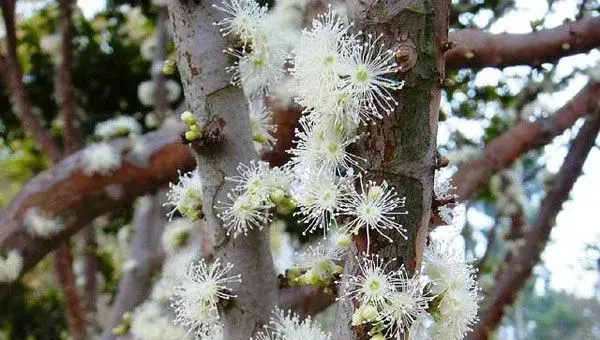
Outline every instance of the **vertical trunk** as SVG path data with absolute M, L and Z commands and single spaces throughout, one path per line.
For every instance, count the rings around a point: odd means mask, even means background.
M 177 52 L 178 67 L 184 87 L 184 91 L 189 110 L 193 112 L 201 125 L 224 138 L 220 140 L 205 140 L 201 145 L 193 144 L 203 185 L 203 224 L 214 234 L 215 255 L 225 263 L 230 262 L 234 265 L 233 273 L 242 274 L 242 283 L 230 287 L 238 296 L 235 302 L 220 312 L 224 328 L 224 340 L 246 340 L 267 322 L 271 311 L 277 303 L 277 281 L 271 258 L 267 232 L 256 230 L 234 239 L 227 236 L 214 207 L 219 201 L 227 201 L 226 195 L 233 187 L 223 179 L 235 174 L 237 165 L 259 157 L 254 149 L 249 127 L 247 102 L 240 88 L 231 87 L 225 68 L 230 62 L 222 51 L 226 48 L 226 44 L 214 22 L 222 18 L 222 14 L 207 1 L 179 1 L 170 1 L 169 9 Z
M 391 1 L 370 2 L 351 0 L 348 4 L 348 13 L 359 29 L 376 35 L 381 34 L 389 47 L 397 51 L 396 58 L 401 68 L 401 76 L 405 81 L 405 86 L 395 95 L 399 105 L 391 115 L 367 128 L 368 135 L 361 140 L 357 147 L 357 154 L 366 159 L 366 178 L 380 182 L 385 180 L 396 188 L 400 195 L 406 195 L 408 214 L 402 216 L 401 222 L 407 230 L 408 241 L 398 234 L 390 235 L 394 240 L 393 244 L 375 233 L 371 233 L 370 251 L 387 259 L 396 258 L 395 268 L 405 265 L 410 272 L 420 267 L 424 245 L 429 226 L 435 161 L 436 137 L 440 99 L 440 85 L 444 77 L 443 46 L 447 38 L 449 2 L 441 0 Z M 349 301 L 341 301 L 333 339 L 370 339 L 359 327 L 352 329 L 351 322 L 354 306 Z M 366 235 L 362 233 L 354 238 L 353 254 L 366 251 Z M 345 273 L 357 273 L 358 267 L 352 256 L 348 256 Z

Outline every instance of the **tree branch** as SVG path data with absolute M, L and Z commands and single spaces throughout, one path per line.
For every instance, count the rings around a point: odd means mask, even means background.
M 444 55 L 442 47 L 447 39 L 450 1 L 441 0 L 423 0 L 410 2 L 410 8 L 401 2 L 377 2 L 373 4 L 358 0 L 348 1 L 349 18 L 356 23 L 357 28 L 375 35 L 381 33 L 392 50 L 397 50 L 396 59 L 401 64 L 405 86 L 395 94 L 395 98 L 400 104 L 393 114 L 366 128 L 369 135 L 358 142 L 356 155 L 365 158 L 366 178 L 380 182 L 385 180 L 397 190 L 400 196 L 406 196 L 408 214 L 400 216 L 402 224 L 407 230 L 407 241 L 398 233 L 388 235 L 393 239 L 393 243 L 373 232 L 370 237 L 370 251 L 387 260 L 398 258 L 389 269 L 396 269 L 403 265 L 411 272 L 420 267 L 426 237 L 429 225 L 432 200 L 436 139 L 440 99 L 440 84 L 444 76 Z M 342 300 L 339 305 L 338 317 L 333 335 L 333 339 L 371 339 L 361 327 L 352 327 L 351 322 L 354 306 L 350 302 Z M 355 237 L 352 255 L 366 251 L 366 234 L 362 233 Z M 345 266 L 345 274 L 359 273 L 358 265 L 353 256 L 348 256 Z
M 242 276 L 243 283 L 230 286 L 237 296 L 234 306 L 220 312 L 224 328 L 224 339 L 238 340 L 247 339 L 261 329 L 262 325 L 268 323 L 270 313 L 277 304 L 278 295 L 277 280 L 271 257 L 267 230 L 254 230 L 247 235 L 233 239 L 228 236 L 214 208 L 218 201 L 227 201 L 227 195 L 234 187 L 233 183 L 224 181 L 224 177 L 236 174 L 238 163 L 248 164 L 251 159 L 258 159 L 250 133 L 247 101 L 241 89 L 230 85 L 230 78 L 226 71 L 229 61 L 223 51 L 226 47 L 220 29 L 213 24 L 225 15 L 205 1 L 179 1 L 170 1 L 168 5 L 177 51 L 178 65 L 189 110 L 195 114 L 201 125 L 218 124 L 224 137 L 223 141 L 201 145 L 193 144 L 199 170 L 203 185 L 203 223 L 215 236 L 215 257 L 234 265 L 234 271 Z
M 24 258 L 24 272 L 31 268 L 47 254 L 97 216 L 133 202 L 135 198 L 144 194 L 155 192 L 160 187 L 178 178 L 176 170 L 188 171 L 194 168 L 194 160 L 188 147 L 180 143 L 179 134 L 183 129 L 182 124 L 171 124 L 158 131 L 146 134 L 141 138 L 148 151 L 142 156 L 133 154 L 128 138 L 116 140 L 110 144 L 123 156 L 122 166 L 114 172 L 105 176 L 88 176 L 81 170 L 84 149 L 66 158 L 51 169 L 41 173 L 31 180 L 0 216 L 0 254 L 12 249 L 18 250 Z M 64 221 L 62 230 L 52 238 L 46 239 L 30 236 L 23 224 L 23 217 L 28 209 L 36 206 L 52 217 L 59 217 Z M 0 284 L 0 296 L 9 290 Z
M 0 74 L 7 87 L 11 92 L 10 98 L 14 112 L 21 121 L 23 126 L 31 133 L 44 152 L 55 161 L 61 158 L 62 151 L 45 129 L 33 112 L 33 108 L 22 79 L 23 77 L 21 67 L 18 61 L 17 52 L 16 26 L 15 19 L 15 0 L 3 0 L 0 4 L 5 25 L 6 30 L 7 50 L 7 54 L 0 56 Z
M 506 307 L 513 303 L 519 292 L 530 276 L 535 265 L 539 262 L 541 254 L 548 241 L 557 216 L 561 209 L 562 205 L 568 198 L 569 193 L 580 174 L 588 154 L 594 144 L 600 130 L 600 110 L 596 109 L 594 113 L 589 115 L 573 142 L 558 174 L 555 178 L 550 189 L 543 200 L 535 223 L 524 237 L 525 243 L 516 253 L 501 269 L 497 275 L 495 289 L 490 296 L 485 299 L 480 313 L 481 319 L 475 330 L 470 336 L 470 340 L 482 340 L 487 339 L 492 331 L 496 329 L 502 319 Z
M 55 270 L 57 278 L 61 286 L 66 301 L 67 317 L 71 338 L 75 340 L 84 340 L 86 337 L 86 325 L 85 314 L 81 306 L 76 284 L 76 279 L 73 270 L 73 265 L 72 250 L 68 240 L 64 240 L 55 254 Z
M 594 17 L 567 23 L 557 27 L 525 34 L 493 34 L 475 29 L 466 29 L 454 31 L 449 34 L 449 40 L 458 44 L 446 54 L 446 68 L 471 68 L 494 67 L 500 68 L 508 66 L 521 65 L 539 66 L 543 63 L 554 62 L 562 57 L 587 52 L 594 48 L 600 46 L 600 17 Z
M 166 215 L 162 206 L 163 195 L 157 194 L 142 198 L 135 210 L 133 222 L 134 232 L 130 247 L 130 255 L 128 261 L 133 260 L 135 265 L 132 269 L 125 272 L 119 284 L 118 292 L 114 303 L 110 322 L 106 326 L 102 335 L 102 340 L 117 339 L 112 333 L 113 328 L 122 323 L 122 319 L 125 312 L 131 311 L 148 297 L 152 284 L 152 274 L 161 266 L 164 255 L 160 249 L 160 242 L 163 229 L 166 222 Z
M 486 145 L 480 157 L 467 162 L 459 167 L 458 171 L 453 177 L 453 183 L 457 187 L 456 192 L 460 200 L 465 200 L 470 198 L 487 183 L 489 176 L 511 164 L 515 160 L 526 152 L 546 144 L 553 138 L 561 134 L 588 112 L 599 105 L 598 100 L 600 96 L 600 83 L 592 82 L 579 92 L 574 99 L 561 108 L 552 116 L 532 122 L 524 121 L 514 126 L 502 135 L 496 138 Z

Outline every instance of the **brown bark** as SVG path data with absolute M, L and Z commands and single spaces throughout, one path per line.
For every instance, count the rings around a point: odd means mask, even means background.
M 480 311 L 481 319 L 474 331 L 468 338 L 472 340 L 481 340 L 488 339 L 491 332 L 497 328 L 505 313 L 505 309 L 513 303 L 517 297 L 519 292 L 531 275 L 534 266 L 539 262 L 541 254 L 548 241 L 557 216 L 564 202 L 568 199 L 569 193 L 580 174 L 585 161 L 589 152 L 594 145 L 600 129 L 600 110 L 596 109 L 594 113 L 590 114 L 570 146 L 569 151 L 558 174 L 553 181 L 552 185 L 541 204 L 537 219 L 524 238 L 524 244 L 509 261 L 502 266 L 495 279 L 495 287 L 492 293 L 484 300 Z
M 120 139 L 110 143 L 123 155 L 123 164 L 117 171 L 105 176 L 86 176 L 81 169 L 83 150 L 66 158 L 51 169 L 41 173 L 29 182 L 0 216 L 0 253 L 16 248 L 24 258 L 24 272 L 31 268 L 47 254 L 97 216 L 132 202 L 137 197 L 144 194 L 154 192 L 163 185 L 178 180 L 176 169 L 187 171 L 193 169 L 195 164 L 188 147 L 181 144 L 179 136 L 182 126 L 178 123 L 177 127 L 168 127 L 142 136 L 149 152 L 143 157 L 131 154 L 129 139 Z M 58 234 L 48 239 L 30 236 L 23 224 L 23 217 L 29 207 L 38 207 L 50 216 L 61 218 L 64 222 L 64 227 Z M 0 295 L 8 291 L 0 284 Z
M 55 273 L 64 294 L 66 302 L 67 318 L 70 334 L 73 340 L 82 340 L 86 338 L 86 326 L 85 313 L 81 306 L 76 284 L 76 279 L 73 270 L 73 265 L 72 250 L 68 241 L 64 241 L 55 253 Z
M 380 182 L 384 180 L 397 189 L 399 195 L 407 197 L 407 215 L 403 215 L 400 221 L 407 230 L 408 241 L 397 233 L 390 233 L 393 243 L 372 232 L 370 238 L 370 251 L 388 260 L 398 258 L 389 269 L 396 269 L 403 265 L 412 272 L 420 267 L 426 235 L 428 231 L 432 199 L 433 177 L 436 162 L 435 157 L 436 139 L 441 90 L 439 85 L 444 77 L 444 57 L 443 46 L 446 41 L 448 29 L 449 1 L 420 0 L 411 2 L 409 6 L 399 2 L 386 1 L 368 5 L 361 1 L 349 1 L 348 6 L 349 17 L 365 32 L 384 33 L 384 38 L 391 48 L 400 51 L 397 55 L 398 62 L 403 65 L 401 77 L 406 81 L 405 86 L 394 95 L 400 104 L 392 114 L 366 129 L 369 135 L 358 142 L 357 154 L 365 159 L 366 178 Z M 351 317 L 355 308 L 351 302 L 341 300 L 333 339 L 370 339 L 369 335 L 360 327 L 351 328 Z M 355 237 L 352 255 L 365 251 L 366 238 L 364 232 Z M 345 274 L 356 274 L 359 268 L 354 258 L 349 255 L 345 267 Z
M 56 160 L 61 158 L 63 152 L 42 125 L 39 119 L 35 116 L 31 102 L 22 79 L 22 70 L 17 57 L 17 45 L 15 15 L 15 4 L 16 0 L 3 0 L 0 4 L 5 25 L 6 31 L 7 51 L 6 55 L 0 56 L 0 73 L 6 86 L 11 92 L 10 98 L 13 110 L 23 124 L 23 127 L 29 131 L 40 146 L 43 152 L 47 154 L 51 159 Z
M 583 89 L 568 103 L 551 116 L 534 122 L 524 121 L 519 123 L 500 136 L 494 139 L 485 146 L 480 157 L 461 165 L 457 173 L 453 176 L 453 180 L 459 200 L 467 200 L 474 196 L 477 190 L 483 187 L 491 175 L 509 165 L 526 152 L 546 144 L 553 138 L 561 134 L 592 109 L 599 105 L 598 100 L 600 93 L 600 83 L 592 82 Z
M 600 46 L 600 17 L 594 17 L 564 24 L 555 28 L 542 30 L 525 34 L 493 34 L 475 29 L 468 29 L 458 30 L 450 33 L 449 40 L 458 44 L 446 54 L 446 68 L 471 68 L 494 67 L 502 68 L 507 66 L 522 65 L 540 66 L 542 63 L 555 62 L 562 57 L 587 52 L 594 48 Z

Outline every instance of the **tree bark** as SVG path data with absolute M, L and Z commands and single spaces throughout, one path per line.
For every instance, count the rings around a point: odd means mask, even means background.
M 520 247 L 516 254 L 503 264 L 495 278 L 495 289 L 483 302 L 480 311 L 480 321 L 469 336 L 470 340 L 484 340 L 490 338 L 490 333 L 498 327 L 507 309 L 516 299 L 520 290 L 524 286 L 531 274 L 534 266 L 540 261 L 540 257 L 550 237 L 550 232 L 555 224 L 556 218 L 581 172 L 586 159 L 593 146 L 600 130 L 600 110 L 596 109 L 594 113 L 589 115 L 570 146 L 569 151 L 558 174 L 553 181 L 551 187 L 541 204 L 537 219 L 524 238 L 524 246 Z
M 234 265 L 233 273 L 241 274 L 243 283 L 230 286 L 237 297 L 231 307 L 221 311 L 221 317 L 224 327 L 224 339 L 246 340 L 268 322 L 270 314 L 278 300 L 277 280 L 271 257 L 267 230 L 254 230 L 235 239 L 228 237 L 214 207 L 218 201 L 226 201 L 228 192 L 233 188 L 232 184 L 225 181 L 223 177 L 237 174 L 236 166 L 240 163 L 246 164 L 252 159 L 259 159 L 254 149 L 249 126 L 247 101 L 241 89 L 231 86 L 225 69 L 229 64 L 228 57 L 222 52 L 227 45 L 214 23 L 225 15 L 205 1 L 170 1 L 169 10 L 177 51 L 178 65 L 189 110 L 195 114 L 200 124 L 204 126 L 217 126 L 217 132 L 225 139 L 218 141 L 206 141 L 203 145 L 195 144 L 194 148 L 203 184 L 203 203 L 204 225 L 214 233 L 215 256 Z
M 380 182 L 385 180 L 396 189 L 401 196 L 406 195 L 408 215 L 403 215 L 401 221 L 407 231 L 408 241 L 398 234 L 389 236 L 393 238 L 394 244 L 379 235 L 371 235 L 370 250 L 388 260 L 398 258 L 390 269 L 397 269 L 403 264 L 412 273 L 420 267 L 424 245 L 430 222 L 437 128 L 440 102 L 440 85 L 444 76 L 444 56 L 442 47 L 446 41 L 448 28 L 449 1 L 422 0 L 405 2 L 384 1 L 380 2 L 369 2 L 353 0 L 348 2 L 348 13 L 359 29 L 377 34 L 381 33 L 390 47 L 398 50 L 397 59 L 402 68 L 405 85 L 395 96 L 400 104 L 394 113 L 366 129 L 369 135 L 358 142 L 357 154 L 366 159 L 366 178 Z M 369 335 L 359 327 L 352 328 L 351 319 L 354 309 L 352 302 L 341 300 L 333 339 L 370 339 Z M 365 251 L 366 238 L 362 232 L 354 240 L 351 255 Z M 353 256 L 348 256 L 345 267 L 345 274 L 356 274 L 359 268 Z
M 524 121 L 517 124 L 485 146 L 480 157 L 469 161 L 459 166 L 459 170 L 453 175 L 453 180 L 459 200 L 467 200 L 473 197 L 478 189 L 482 188 L 486 184 L 489 177 L 496 172 L 510 165 L 519 157 L 528 151 L 546 144 L 553 138 L 561 134 L 570 127 L 580 118 L 584 116 L 594 108 L 599 106 L 598 99 L 600 95 L 600 82 L 590 82 L 568 103 L 551 116 L 534 122 Z
M 0 253 L 13 249 L 18 250 L 25 260 L 22 274 L 39 262 L 45 255 L 96 217 L 104 213 L 133 202 L 135 198 L 141 195 L 154 192 L 163 185 L 178 180 L 176 169 L 188 171 L 194 167 L 194 160 L 187 147 L 181 144 L 179 135 L 182 123 L 144 135 L 144 142 L 148 149 L 147 154 L 143 157 L 132 154 L 129 139 L 121 139 L 110 142 L 123 157 L 123 164 L 118 170 L 107 176 L 88 176 L 81 171 L 82 150 L 66 158 L 51 169 L 39 174 L 26 185 L 21 192 L 0 215 Z M 52 217 L 60 217 L 63 222 L 63 227 L 59 233 L 47 239 L 33 236 L 27 232 L 23 222 L 23 217 L 29 207 L 37 206 Z M 0 296 L 9 292 L 4 283 L 0 288 Z
M 446 67 L 451 68 L 473 68 L 494 67 L 501 68 L 509 66 L 524 65 L 539 66 L 544 63 L 555 62 L 562 57 L 580 53 L 584 53 L 600 46 L 600 17 L 594 17 L 566 23 L 558 27 L 525 34 L 511 34 L 505 33 L 493 34 L 477 29 L 468 29 L 458 30 L 450 33 L 449 40 L 457 43 L 456 47 L 449 51 L 446 56 Z
M 112 332 L 113 328 L 122 323 L 122 319 L 125 312 L 132 311 L 148 297 L 152 287 L 152 275 L 160 266 L 164 255 L 161 250 L 161 236 L 167 221 L 165 212 L 162 206 L 164 198 L 164 191 L 160 191 L 163 193 L 144 197 L 135 210 L 133 221 L 134 233 L 130 246 L 129 259 L 135 261 L 135 265 L 132 269 L 125 272 L 119 284 L 118 291 L 113 308 L 110 322 L 105 328 L 101 336 L 103 340 L 116 339 Z

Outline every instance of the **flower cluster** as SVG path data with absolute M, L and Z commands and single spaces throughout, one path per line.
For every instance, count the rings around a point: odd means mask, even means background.
M 343 275 L 345 292 L 342 298 L 360 301 L 360 306 L 353 315 L 353 324 L 357 325 L 369 322 L 373 327 L 371 331 L 372 335 L 383 334 L 387 337 L 396 338 L 413 324 L 416 319 L 426 314 L 429 301 L 419 277 L 409 277 L 406 271 L 403 267 L 397 270 L 391 269 L 391 265 L 395 260 L 385 261 L 377 255 L 365 256 L 361 258 L 357 257 L 356 260 L 359 266 L 359 272 L 355 275 Z
M 47 238 L 52 236 L 60 231 L 62 227 L 62 223 L 57 219 L 53 219 L 48 216 L 40 209 L 36 207 L 29 208 L 25 214 L 23 222 L 27 229 L 29 233 L 33 235 L 42 237 Z
M 201 337 L 214 333 L 215 328 L 219 328 L 219 316 L 217 303 L 221 300 L 228 300 L 235 297 L 228 285 L 241 282 L 241 275 L 230 275 L 233 265 L 230 264 L 222 265 L 219 258 L 209 265 L 202 260 L 189 266 L 185 275 L 179 285 L 174 288 L 172 306 L 176 313 L 175 323 L 188 329 L 192 332 Z
M 424 270 L 431 283 L 431 293 L 435 295 L 435 302 L 433 315 L 435 322 L 432 333 L 434 339 L 462 339 L 470 331 L 473 324 L 477 319 L 478 302 L 480 298 L 474 268 L 463 260 L 459 253 L 451 249 L 447 243 L 434 239 L 433 243 L 425 250 Z
M 175 184 L 171 183 L 169 185 L 170 189 L 167 194 L 167 202 L 162 205 L 172 207 L 172 210 L 168 214 L 170 219 L 177 211 L 194 222 L 200 218 L 202 205 L 202 182 L 198 171 L 194 170 L 179 176 L 179 183 Z
M 321 330 L 321 325 L 317 322 L 312 320 L 309 315 L 306 319 L 301 320 L 299 316 L 294 314 L 290 311 L 287 312 L 276 308 L 273 312 L 273 316 L 271 319 L 271 333 L 268 329 L 263 333 L 259 333 L 256 340 L 304 340 L 308 339 L 315 340 L 330 340 L 332 336 Z
M 20 253 L 15 250 L 11 250 L 4 256 L 0 253 L 0 283 L 10 283 L 17 279 L 19 276 L 23 267 L 23 259 Z
M 135 118 L 128 116 L 119 116 L 112 119 L 99 123 L 96 125 L 94 134 L 105 139 L 109 139 L 120 136 L 133 135 L 138 135 L 142 132 L 142 128 Z
M 95 174 L 106 175 L 119 168 L 122 161 L 122 157 L 118 150 L 114 148 L 108 143 L 95 143 L 88 146 L 83 153 L 83 170 L 86 175 L 91 176 Z
M 241 234 L 246 235 L 249 230 L 255 229 L 261 229 L 271 221 L 271 208 L 278 206 L 294 209 L 293 202 L 289 197 L 291 176 L 288 168 L 270 167 L 268 163 L 261 161 L 251 161 L 249 165 L 239 164 L 238 169 L 239 175 L 225 178 L 236 185 L 233 191 L 227 195 L 229 202 L 218 202 L 220 211 L 218 215 L 224 222 L 224 227 L 235 237 Z
M 336 276 L 342 273 L 343 269 L 339 264 L 343 253 L 345 249 L 335 246 L 320 243 L 315 246 L 309 245 L 306 250 L 297 255 L 297 262 L 293 268 L 289 270 L 287 274 L 288 278 L 293 279 L 300 284 L 307 284 L 319 286 L 328 287 Z

